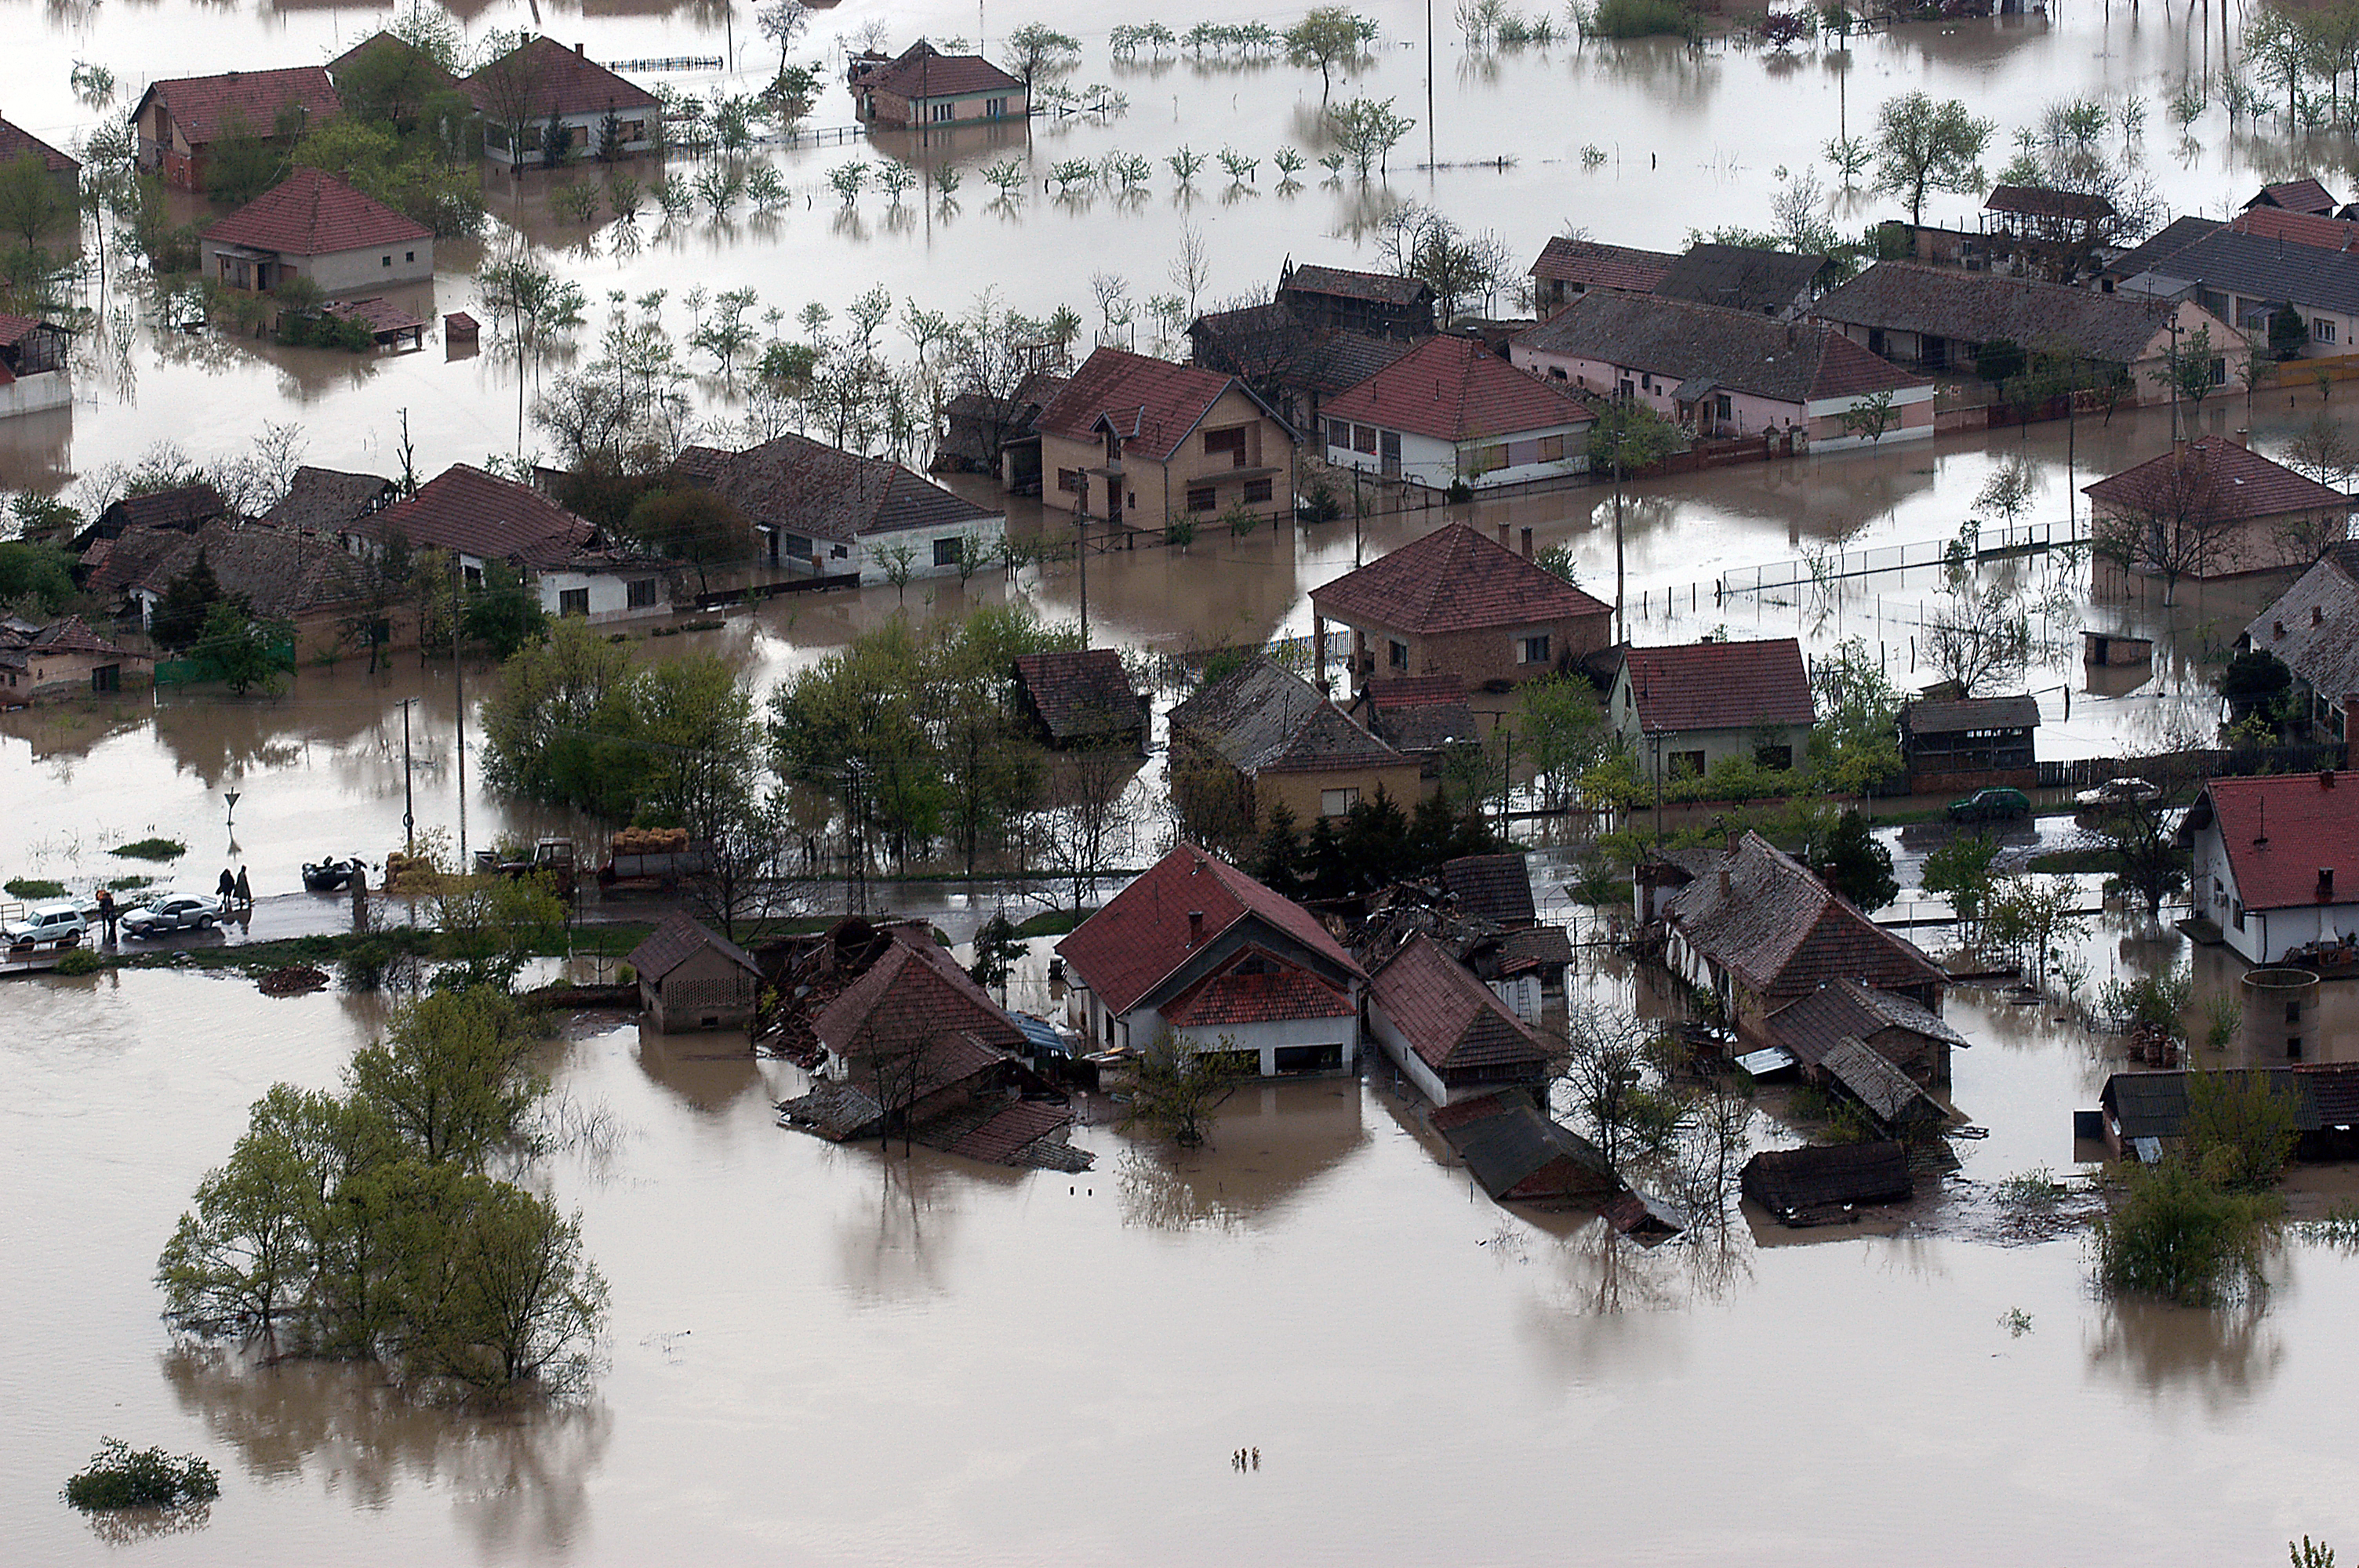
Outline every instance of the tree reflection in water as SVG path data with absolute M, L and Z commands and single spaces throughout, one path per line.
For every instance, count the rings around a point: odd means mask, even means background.
M 954 1171 L 945 1169 L 945 1157 L 922 1148 L 905 1155 L 897 1141 L 890 1141 L 882 1151 L 870 1141 L 839 1146 L 839 1157 L 867 1164 L 873 1199 L 851 1202 L 837 1226 L 836 1247 L 841 1272 L 848 1287 L 871 1305 L 904 1302 L 917 1296 L 941 1295 L 958 1209 L 954 1197 L 965 1182 L 1016 1182 L 1030 1173 L 963 1162 Z
M 2156 1393 L 2184 1388 L 2201 1395 L 2208 1409 L 2217 1411 L 2245 1403 L 2259 1394 L 2276 1375 L 2286 1355 L 2283 1340 L 2268 1318 L 2267 1296 L 2256 1293 L 2237 1306 L 2210 1311 L 2136 1299 L 2102 1302 L 2085 1343 L 2089 1368 Z
M 295 1361 L 268 1367 L 230 1347 L 181 1346 L 165 1355 L 161 1368 L 181 1408 L 201 1418 L 214 1438 L 234 1447 L 247 1472 L 265 1480 L 312 1476 L 361 1509 L 383 1508 L 404 1480 L 427 1480 L 451 1496 L 462 1523 L 488 1558 L 562 1553 L 585 1535 L 589 1478 L 600 1465 L 612 1434 L 612 1419 L 602 1403 L 544 1405 L 492 1414 L 420 1402 L 389 1383 L 371 1366 Z
M 175 1508 L 141 1508 L 97 1510 L 85 1516 L 92 1535 L 107 1546 L 123 1547 L 167 1537 L 192 1533 L 210 1524 L 211 1504 L 200 1502 Z
M 1198 1184 L 1198 1173 L 1181 1169 L 1158 1152 L 1136 1146 L 1124 1149 L 1114 1170 L 1123 1225 L 1175 1232 L 1194 1229 L 1234 1230 L 1245 1217 L 1217 1187 L 1208 1194 Z

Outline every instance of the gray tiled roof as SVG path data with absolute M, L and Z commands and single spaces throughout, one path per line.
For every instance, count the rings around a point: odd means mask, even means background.
M 1685 300 L 1760 314 L 1772 314 L 1793 308 L 1830 263 L 1825 257 L 1716 243 L 1696 244 L 1675 261 L 1653 291 L 1659 297 Z
M 1173 735 L 1195 737 L 1241 773 L 1254 774 L 1267 771 L 1314 771 L 1357 764 L 1379 767 L 1408 761 L 1339 710 L 1310 683 L 1267 660 L 1258 660 L 1176 706 L 1169 717 Z
M 2201 284 L 2205 290 L 2237 294 L 2251 298 L 2359 314 L 2359 253 L 2288 243 L 2277 237 L 2223 226 L 2154 263 L 2149 269 L 2159 278 Z
M 1579 356 L 1676 381 L 1701 377 L 1728 389 L 1791 404 L 1923 384 L 1927 378 L 1886 362 L 1837 332 L 1822 327 L 1780 323 L 1761 315 L 1655 297 L 1592 290 L 1549 320 L 1519 333 L 1513 344 L 1535 352 Z
M 788 434 L 736 453 L 701 446 L 687 448 L 677 465 L 683 473 L 705 481 L 751 520 L 805 536 L 847 542 L 860 537 L 910 529 L 984 522 L 998 517 L 896 462 L 846 452 L 798 435 Z
M 1860 327 L 1934 335 L 1973 344 L 2006 340 L 2028 347 L 2060 342 L 2089 361 L 2121 363 L 2133 362 L 2168 322 L 2171 304 L 2123 292 L 2109 295 L 2094 290 L 1908 263 L 1883 262 L 1821 298 L 1810 309 L 1812 319 Z

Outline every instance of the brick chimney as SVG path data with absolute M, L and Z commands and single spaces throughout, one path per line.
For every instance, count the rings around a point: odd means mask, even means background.
M 1534 529 L 1527 526 L 1520 529 L 1520 539 L 1521 554 L 1525 559 L 1531 560 L 1534 557 Z
M 2321 867 L 2318 871 L 2318 880 L 2316 896 L 2318 902 L 2323 903 L 2333 903 L 2333 885 L 2334 872 L 2332 867 Z
M 1201 944 L 1204 936 L 1205 914 L 1200 910 L 1191 910 L 1189 914 L 1189 945 L 1190 948 Z

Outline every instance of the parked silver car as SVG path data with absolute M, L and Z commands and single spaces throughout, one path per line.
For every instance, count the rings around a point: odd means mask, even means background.
M 2099 785 L 2078 792 L 2073 798 L 2082 807 L 2093 807 L 2129 803 L 2149 803 L 2158 798 L 2161 792 L 2154 784 L 2138 777 L 2122 777 L 2106 781 Z
M 212 896 L 195 893 L 172 893 L 126 914 L 120 920 L 120 928 L 126 935 L 149 936 L 170 931 L 211 929 L 221 916 L 221 903 Z

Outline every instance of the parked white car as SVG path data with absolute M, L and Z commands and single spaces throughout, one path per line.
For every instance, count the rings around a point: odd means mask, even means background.
M 2161 792 L 2157 785 L 2136 776 L 2110 780 L 2092 788 L 2078 792 L 2074 798 L 2079 806 L 2094 807 L 2125 803 L 2147 803 L 2158 799 Z
M 201 893 L 171 893 L 125 914 L 119 924 L 126 935 L 149 936 L 170 931 L 210 929 L 219 919 L 223 909 L 217 898 Z
M 11 921 L 0 929 L 9 946 L 42 947 L 78 945 L 88 926 L 79 908 L 69 903 L 35 904 L 22 920 Z

